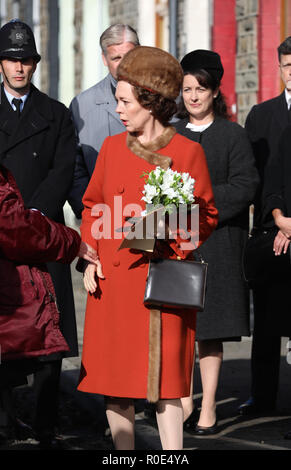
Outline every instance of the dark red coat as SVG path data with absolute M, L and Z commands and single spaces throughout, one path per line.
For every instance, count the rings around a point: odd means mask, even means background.
M 0 343 L 2 360 L 15 359 L 44 355 L 69 349 L 59 329 L 59 313 L 57 308 L 52 280 L 43 263 L 51 261 L 58 261 L 64 263 L 70 263 L 76 256 L 79 250 L 80 238 L 77 232 L 53 221 L 44 216 L 38 211 L 29 210 L 25 209 L 23 201 L 12 175 L 0 165 Z

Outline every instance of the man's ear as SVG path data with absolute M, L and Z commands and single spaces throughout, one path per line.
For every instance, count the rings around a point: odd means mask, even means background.
M 107 68 L 108 66 L 108 65 L 106 57 L 104 53 L 102 53 L 102 57 L 103 63 Z

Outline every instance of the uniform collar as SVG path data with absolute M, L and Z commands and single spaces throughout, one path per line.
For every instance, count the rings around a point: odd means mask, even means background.
M 6 90 L 5 86 L 3 86 L 4 91 L 7 99 L 14 111 L 15 109 L 15 107 L 12 102 L 13 99 L 16 98 L 15 96 L 10 93 Z M 28 93 L 16 99 L 21 99 L 22 103 L 21 106 L 20 111 L 22 111 L 25 103 L 28 97 L 30 92 L 28 92 Z
M 30 91 L 27 97 L 27 102 L 23 112 L 28 112 L 28 108 L 32 109 L 38 114 L 44 118 L 48 120 L 53 120 L 54 116 L 52 106 L 51 104 L 52 100 L 45 94 L 41 92 L 32 84 L 30 86 Z M 1 87 L 1 91 L 3 98 L 6 97 L 6 93 L 4 93 L 4 85 L 2 82 Z M 2 105 L 5 102 L 1 103 L 1 98 L 0 101 L 0 115 L 5 112 Z M 7 97 L 8 104 L 9 102 Z

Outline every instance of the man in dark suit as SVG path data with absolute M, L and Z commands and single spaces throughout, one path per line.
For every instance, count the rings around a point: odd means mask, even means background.
M 254 208 L 254 227 L 259 228 L 266 227 L 262 218 L 262 206 L 266 177 L 271 175 L 267 170 L 269 164 L 277 155 L 279 141 L 283 131 L 291 121 L 291 111 L 290 107 L 291 99 L 291 36 L 278 46 L 278 53 L 280 73 L 285 89 L 279 96 L 254 106 L 247 117 L 245 126 L 253 147 L 255 158 L 261 181 Z M 267 292 L 271 295 L 278 295 L 277 291 L 263 285 L 262 287 L 254 287 L 253 291 L 254 311 L 254 324 L 251 365 L 251 397 L 239 407 L 240 414 L 248 414 L 275 410 L 279 378 L 281 339 L 280 334 L 276 333 L 276 328 L 272 331 L 265 326 L 268 297 Z
M 41 56 L 37 52 L 33 33 L 29 26 L 18 20 L 12 20 L 0 29 L 0 70 L 3 80 L 1 88 L 0 117 L 0 163 L 11 171 L 15 178 L 25 203 L 26 207 L 36 209 L 57 222 L 64 223 L 63 206 L 67 198 L 72 183 L 77 145 L 74 128 L 69 111 L 64 105 L 42 93 L 30 83 Z M 34 429 L 43 447 L 54 445 L 54 434 L 57 421 L 58 391 L 62 360 L 63 355 L 57 354 L 44 358 L 39 358 L 35 364 L 34 386 L 36 393 L 36 405 L 34 421 Z M 78 356 L 78 345 L 70 266 L 50 262 L 48 269 L 53 279 L 60 316 L 61 329 L 70 348 L 69 356 Z M 2 406 L 6 407 L 7 402 L 6 397 Z M 7 392 L 3 396 L 7 397 Z

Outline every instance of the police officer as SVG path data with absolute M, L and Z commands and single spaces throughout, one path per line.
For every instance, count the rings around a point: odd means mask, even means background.
M 2 76 L 0 111 L 0 163 L 11 171 L 14 176 L 27 207 L 36 209 L 57 222 L 64 223 L 63 206 L 67 198 L 73 177 L 76 148 L 75 134 L 69 111 L 64 105 L 39 91 L 31 82 L 34 73 L 41 58 L 37 51 L 33 32 L 28 25 L 16 19 L 4 25 L 0 30 L 0 72 Z M 53 356 L 40 357 L 33 361 L 34 377 L 34 384 L 36 395 L 36 404 L 33 423 L 34 430 L 43 448 L 55 446 L 55 428 L 57 423 L 58 391 L 62 360 L 61 353 Z M 69 265 L 50 263 L 48 269 L 53 279 L 60 316 L 61 329 L 70 348 L 69 356 L 78 356 L 78 349 L 75 314 L 70 269 Z M 7 408 L 7 398 L 2 405 Z M 1 395 L 7 397 L 7 390 Z

